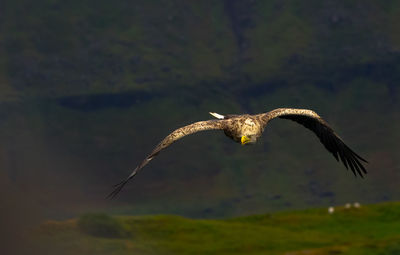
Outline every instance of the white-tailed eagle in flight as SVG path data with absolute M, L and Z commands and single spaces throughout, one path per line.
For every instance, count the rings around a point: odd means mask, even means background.
M 222 115 L 210 112 L 216 119 L 204 121 L 200 121 L 180 128 L 172 132 L 159 143 L 155 148 L 133 171 L 126 179 L 116 185 L 114 190 L 110 193 L 109 197 L 115 197 L 121 190 L 126 183 L 132 178 L 161 151 L 183 137 L 200 131 L 211 130 L 223 130 L 226 136 L 243 145 L 254 144 L 262 134 L 269 121 L 277 117 L 294 121 L 309 129 L 317 135 L 321 142 L 329 152 L 333 154 L 337 161 L 341 160 L 347 169 L 350 167 L 351 171 L 356 175 L 363 177 L 367 172 L 361 161 L 368 162 L 350 149 L 325 121 L 314 111 L 306 109 L 279 108 L 266 113 L 251 115 L 247 114 L 239 115 Z

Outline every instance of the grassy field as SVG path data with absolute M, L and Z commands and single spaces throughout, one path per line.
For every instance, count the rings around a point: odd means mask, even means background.
M 400 254 L 400 202 L 393 202 L 348 209 L 339 206 L 331 216 L 326 208 L 284 212 L 235 218 L 206 220 L 202 219 L 191 219 L 178 216 L 167 215 L 147 216 L 119 216 L 111 217 L 107 215 L 95 214 L 84 215 L 77 219 L 62 221 L 49 221 L 44 223 L 31 234 L 33 238 L 43 253 L 50 254 L 188 254 L 343 254 Z

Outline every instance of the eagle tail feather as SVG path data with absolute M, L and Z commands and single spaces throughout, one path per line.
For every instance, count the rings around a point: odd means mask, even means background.
M 213 112 L 209 112 L 209 114 L 218 119 L 224 119 L 225 117 L 226 116 Z

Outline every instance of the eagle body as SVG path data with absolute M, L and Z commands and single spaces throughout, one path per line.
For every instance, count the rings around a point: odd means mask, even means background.
M 247 115 L 243 115 L 229 116 L 226 119 L 226 127 L 224 130 L 225 135 L 226 135 L 238 143 L 242 143 L 242 137 L 246 137 L 250 139 L 247 143 L 255 143 L 262 134 L 264 130 L 263 120 L 258 116 L 245 114 Z
M 252 115 L 248 114 L 238 115 L 223 115 L 213 112 L 209 113 L 217 119 L 196 122 L 177 129 L 172 132 L 161 141 L 154 149 L 132 172 L 126 179 L 116 185 L 114 191 L 108 196 L 114 197 L 118 194 L 126 183 L 131 179 L 147 164 L 164 149 L 183 137 L 197 132 L 209 130 L 223 130 L 226 136 L 243 145 L 256 143 L 258 139 L 262 136 L 264 130 L 270 121 L 278 118 L 292 120 L 312 131 L 329 152 L 334 156 L 337 161 L 341 161 L 347 169 L 350 168 L 353 173 L 362 177 L 367 171 L 361 162 L 368 162 L 350 149 L 334 131 L 325 120 L 322 119 L 318 114 L 311 110 L 307 109 L 283 108 L 279 108 L 265 113 Z

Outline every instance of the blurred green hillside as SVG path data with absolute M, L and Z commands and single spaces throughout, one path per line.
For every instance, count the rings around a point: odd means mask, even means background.
M 400 143 L 400 86 L 400 1 L 349 0 L 343 1 L 171 1 L 119 1 L 110 5 L 110 1 L 5 0 L 0 5 L 0 49 L 0 166 L 6 177 L 3 187 L 18 202 L 28 194 L 39 211 L 44 210 L 46 216 L 61 217 L 94 208 L 121 213 L 143 214 L 150 213 L 174 213 L 191 216 L 214 217 L 344 203 L 350 201 L 373 202 L 400 199 L 400 160 L 397 153 Z M 185 138 L 161 154 L 112 202 L 104 200 L 112 185 L 127 175 L 165 135 L 176 128 L 194 121 L 210 118 L 208 111 L 223 113 L 259 113 L 278 107 L 299 107 L 313 109 L 326 119 L 349 146 L 370 162 L 366 179 L 355 178 L 327 152 L 314 135 L 295 123 L 281 120 L 273 121 L 266 131 L 262 142 L 252 147 L 241 147 L 217 132 L 206 132 Z
M 246 90 L 258 85 L 266 89 L 270 87 L 269 83 L 294 84 L 310 83 L 322 86 L 335 87 L 358 76 L 366 76 L 374 80 L 385 81 L 392 85 L 398 85 L 388 81 L 398 77 L 400 41 L 399 33 L 400 19 L 400 5 L 399 1 L 349 0 L 339 2 L 331 1 L 302 1 L 298 0 L 278 1 L 224 1 L 218 0 L 186 2 L 165 0 L 149 1 L 127 1 L 111 4 L 107 1 L 77 0 L 68 1 L 46 0 L 34 1 L 23 0 L 17 1 L 5 0 L 2 18 L 1 35 L 2 99 L 33 97 L 63 97 L 69 95 L 112 93 L 131 91 L 173 90 L 178 87 L 205 89 L 220 88 L 232 90 L 239 87 Z
M 146 216 L 121 216 L 112 218 L 106 215 L 90 214 L 85 215 L 78 220 L 74 219 L 65 221 L 50 221 L 43 224 L 30 234 L 30 240 L 36 243 L 39 250 L 47 254 L 112 254 L 116 255 L 129 254 L 282 254 L 300 255 L 305 254 L 315 255 L 332 254 L 394 255 L 400 252 L 400 238 L 399 227 L 400 203 L 385 203 L 348 209 L 338 206 L 333 214 L 328 214 L 327 208 L 283 212 L 227 219 L 215 220 L 191 219 L 172 215 Z M 87 227 L 82 227 L 82 222 L 90 225 L 90 229 L 96 229 L 99 231 L 86 233 Z M 116 229 L 126 234 L 115 236 Z

